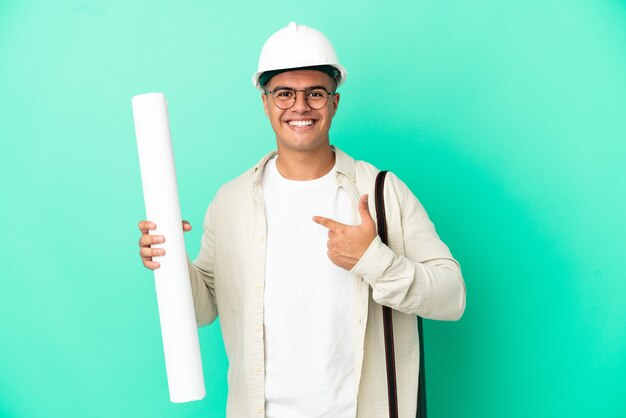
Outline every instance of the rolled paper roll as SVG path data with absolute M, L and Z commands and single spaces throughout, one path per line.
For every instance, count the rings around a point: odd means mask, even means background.
M 177 403 L 203 399 L 205 392 L 201 358 L 187 262 L 187 258 L 181 223 L 181 217 L 169 123 L 167 103 L 163 93 L 149 93 L 132 97 L 132 103 L 142 182 L 147 219 L 155 223 L 158 229 L 150 233 L 166 236 L 166 243 L 157 246 L 164 248 L 166 252 L 165 256 L 156 258 L 161 266 L 154 273 L 170 400 Z

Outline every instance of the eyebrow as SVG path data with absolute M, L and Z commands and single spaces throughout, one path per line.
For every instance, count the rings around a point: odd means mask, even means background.
M 333 91 L 324 86 L 319 85 L 315 85 L 315 86 L 308 87 L 301 89 L 297 89 L 293 87 L 285 86 L 277 86 L 272 90 L 275 91 L 281 89 L 300 90 L 306 90 L 319 89 L 323 89 L 327 91 L 328 92 L 329 92 Z

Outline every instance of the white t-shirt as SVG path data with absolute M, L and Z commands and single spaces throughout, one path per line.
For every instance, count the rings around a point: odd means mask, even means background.
M 314 215 L 324 216 L 346 224 L 356 225 L 349 195 L 336 184 L 334 169 L 319 179 L 304 181 L 289 180 L 282 177 L 276 166 L 276 159 L 267 162 L 262 181 L 267 220 L 267 243 L 264 312 L 266 418 L 354 418 L 356 414 L 356 380 L 354 358 L 354 322 L 355 278 L 351 273 L 333 264 L 327 256 L 328 229 L 311 221 Z

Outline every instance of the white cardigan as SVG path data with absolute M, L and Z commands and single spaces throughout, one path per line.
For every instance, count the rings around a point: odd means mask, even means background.
M 357 399 L 357 418 L 380 418 L 388 415 L 386 378 L 381 303 L 393 308 L 394 334 L 399 410 L 400 418 L 415 418 L 419 360 L 416 315 L 437 320 L 458 320 L 465 309 L 465 287 L 459 266 L 437 234 L 423 207 L 407 186 L 392 173 L 388 173 L 385 186 L 385 201 L 389 247 L 376 238 L 351 271 L 358 276 L 355 324 L 355 367 L 359 384 Z M 264 417 L 264 355 L 263 324 L 266 223 L 262 191 L 260 186 L 261 174 L 265 164 L 275 153 L 270 153 L 250 170 L 221 187 L 207 211 L 200 251 L 196 260 L 189 266 L 197 321 L 199 326 L 211 323 L 219 315 L 225 347 L 229 360 L 227 418 Z M 378 169 L 366 162 L 356 161 L 334 146 L 336 177 L 339 187 L 343 187 L 352 197 L 357 215 L 359 196 L 368 193 L 371 215 L 376 219 L 374 204 L 374 184 Z

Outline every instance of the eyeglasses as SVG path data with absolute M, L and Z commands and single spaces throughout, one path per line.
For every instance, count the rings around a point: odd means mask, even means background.
M 298 90 L 290 88 L 279 88 L 272 91 L 265 91 L 265 95 L 272 95 L 274 103 L 279 109 L 286 110 L 290 108 L 295 104 L 298 91 L 299 92 L 304 92 L 307 105 L 314 110 L 322 109 L 327 103 L 330 95 L 336 94 L 336 92 L 328 92 L 325 88 L 319 87 L 313 87 L 311 88 Z

